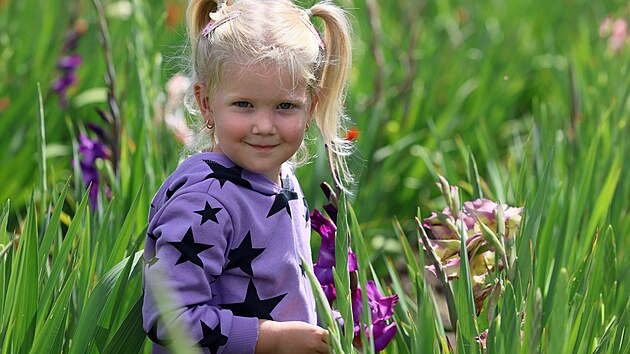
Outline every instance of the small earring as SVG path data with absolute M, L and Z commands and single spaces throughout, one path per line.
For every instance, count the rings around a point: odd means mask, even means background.
M 206 127 L 208 130 L 212 130 L 214 128 L 214 124 L 212 124 L 209 122 L 206 123 Z

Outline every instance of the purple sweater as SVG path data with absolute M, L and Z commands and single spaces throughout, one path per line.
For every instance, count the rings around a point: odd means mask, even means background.
M 143 326 L 153 344 L 153 353 L 164 352 L 168 343 L 165 325 L 172 324 L 180 327 L 207 353 L 253 353 L 258 337 L 258 318 L 279 321 L 300 321 L 317 324 L 315 303 L 309 282 L 302 268 L 300 256 L 312 267 L 310 241 L 310 222 L 307 203 L 292 170 L 284 164 L 281 170 L 282 187 L 262 175 L 250 172 L 234 165 L 225 155 L 214 153 L 200 153 L 185 160 L 163 184 L 156 194 L 151 205 L 144 255 L 143 282 L 144 289 Z M 160 309 L 164 317 L 160 317 L 155 296 L 170 294 L 165 306 L 160 302 Z

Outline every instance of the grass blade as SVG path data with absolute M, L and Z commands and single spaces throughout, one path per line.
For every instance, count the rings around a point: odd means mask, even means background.
M 142 327 L 142 297 L 140 297 L 129 312 L 127 312 L 126 316 L 122 323 L 106 346 L 102 353 L 106 354 L 131 353 L 138 353 L 143 346 L 146 339 L 146 335 Z
M 460 276 L 457 282 L 457 290 L 456 299 L 458 318 L 456 326 L 457 342 L 458 352 L 475 353 L 480 353 L 480 348 L 475 339 L 479 334 L 477 329 L 476 312 L 474 302 L 470 266 L 466 244 L 466 232 L 463 220 L 459 225 L 461 238 L 460 249 Z
M 77 244 L 75 241 L 80 233 L 80 228 L 83 222 L 83 216 L 86 212 L 89 199 L 89 189 L 85 193 L 70 224 L 59 250 L 55 256 L 51 269 L 50 276 L 45 285 L 39 298 L 39 307 L 38 311 L 43 313 L 38 322 L 43 322 L 45 311 L 50 306 L 56 288 L 61 285 L 59 282 L 68 266 L 68 256 L 74 262 L 75 258 L 74 255 Z
M 38 234 L 37 229 L 35 203 L 32 197 L 31 202 L 27 214 L 27 220 L 22 235 L 19 240 L 17 255 L 13 265 L 19 264 L 19 266 L 13 268 L 11 278 L 16 280 L 9 282 L 15 284 L 15 291 L 8 294 L 13 298 L 10 308 L 9 322 L 14 323 L 13 336 L 7 335 L 8 338 L 11 338 L 8 344 L 5 337 L 4 350 L 8 349 L 12 352 L 23 352 L 28 351 L 31 347 L 36 327 L 38 276 L 37 252 Z
M 40 279 L 43 275 L 41 273 L 46 268 L 42 266 L 46 261 L 49 255 L 50 249 L 54 239 L 60 230 L 58 229 L 61 215 L 70 183 L 71 179 L 69 178 L 63 188 L 55 204 L 52 214 L 50 218 L 43 238 L 40 244 L 38 255 L 39 265 L 40 263 Z
M 68 314 L 68 308 L 70 304 L 70 298 L 75 284 L 77 273 L 77 267 L 69 275 L 50 312 L 41 328 L 38 327 L 38 332 L 35 337 L 34 343 L 31 352 L 34 353 L 50 353 L 54 352 L 55 345 L 63 336 L 62 325 L 64 320 Z
M 142 251 L 139 251 L 120 262 L 107 272 L 99 282 L 90 296 L 81 314 L 81 318 L 79 319 L 75 333 L 73 335 L 71 353 L 87 353 L 89 345 L 94 336 L 97 324 L 104 310 L 113 289 L 121 273 L 128 262 L 133 262 L 131 277 L 140 272 L 140 268 L 142 256 Z
M 131 236 L 137 219 L 136 215 L 141 199 L 143 187 L 145 185 L 142 185 L 136 194 L 131 206 L 127 212 L 125 220 L 121 229 L 116 238 L 116 241 L 111 252 L 106 269 L 110 269 L 124 257 L 127 248 L 130 243 Z
M 469 147 L 468 151 L 469 151 L 468 159 L 467 164 L 468 162 L 468 179 L 472 187 L 472 191 L 471 196 L 474 199 L 483 198 L 483 193 L 480 182 L 480 178 L 477 165 L 476 160 L 472 152 Z
M 341 334 L 339 326 L 335 319 L 333 317 L 333 313 L 327 298 L 320 285 L 318 280 L 315 276 L 312 269 L 308 267 L 306 262 L 302 259 L 303 268 L 306 272 L 315 296 L 319 317 L 325 329 L 329 331 L 330 344 L 334 353 L 343 353 L 343 346 L 341 340 Z

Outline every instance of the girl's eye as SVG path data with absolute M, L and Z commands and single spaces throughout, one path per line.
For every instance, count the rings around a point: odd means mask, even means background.
M 244 101 L 238 101 L 234 103 L 235 106 L 241 108 L 247 108 L 252 107 L 251 103 Z
M 285 102 L 278 105 L 278 108 L 284 110 L 296 108 L 296 104 L 295 106 L 294 104 Z

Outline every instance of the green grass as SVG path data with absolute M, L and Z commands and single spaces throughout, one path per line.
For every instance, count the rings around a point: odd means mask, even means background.
M 513 274 L 505 274 L 505 290 L 497 301 L 496 317 L 471 313 L 470 284 L 464 279 L 452 285 L 461 326 L 450 344 L 460 352 L 478 352 L 473 335 L 488 328 L 488 352 L 557 353 L 629 353 L 630 285 L 625 270 L 630 269 L 630 128 L 629 83 L 630 42 L 615 53 L 599 35 L 599 26 L 605 17 L 630 19 L 627 2 L 613 0 L 511 1 L 402 1 L 391 2 L 338 0 L 340 5 L 348 9 L 355 27 L 354 64 L 347 104 L 348 114 L 360 132 L 352 165 L 357 177 L 356 192 L 345 205 L 352 245 L 359 257 L 361 283 L 374 278 L 384 294 L 397 293 L 401 298 L 394 317 L 399 330 L 387 353 L 447 352 L 447 331 L 440 315 L 439 293 L 427 283 L 415 220 L 445 207 L 436 184 L 438 173 L 462 189 L 462 201 L 483 197 L 525 207 Z M 50 0 L 33 5 L 23 1 L 0 1 L 0 204 L 0 345 L 3 353 L 34 352 L 118 352 L 121 347 L 144 352 L 149 344 L 139 326 L 140 273 L 138 253 L 142 250 L 150 200 L 162 181 L 178 164 L 181 147 L 164 123 L 157 119 L 156 105 L 164 100 L 164 83 L 177 71 L 185 37 L 181 16 L 174 27 L 167 26 L 165 4 L 185 5 L 182 0 L 72 1 Z M 90 121 L 108 129 L 116 142 L 118 160 L 101 163 L 98 170 L 111 188 L 111 201 L 101 194 L 99 208 L 91 208 L 78 170 L 71 162 L 78 159 L 77 140 Z M 83 56 L 76 85 L 68 91 L 69 105 L 63 110 L 49 85 L 59 74 L 56 68 L 65 32 L 78 22 L 88 25 L 74 52 Z M 312 209 L 325 203 L 317 185 L 330 177 L 320 145 L 311 147 L 318 156 L 297 171 Z M 351 341 L 342 331 L 332 331 L 337 350 L 351 351 Z M 119 129 L 111 132 L 96 109 L 118 117 Z M 111 50 L 104 51 L 100 19 L 105 19 Z M 337 270 L 342 289 L 346 281 L 343 263 Z M 117 116 L 107 98 L 108 89 L 120 110 Z M 113 68 L 111 85 L 105 81 L 108 65 Z M 342 314 L 350 309 L 341 300 Z

